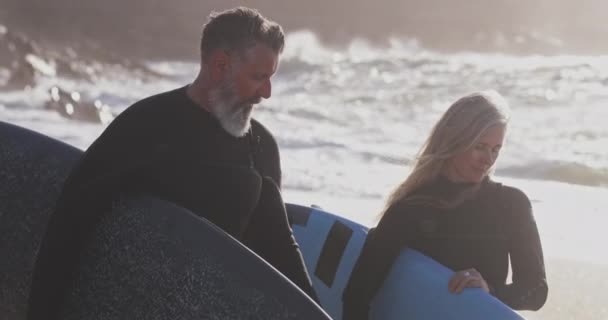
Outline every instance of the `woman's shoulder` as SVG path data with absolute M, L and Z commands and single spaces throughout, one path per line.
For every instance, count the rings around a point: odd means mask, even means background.
M 527 195 L 524 191 L 517 187 L 500 183 L 495 182 L 493 183 L 500 184 L 500 192 L 503 197 L 510 201 L 519 201 L 528 202 L 530 201 Z
M 527 194 L 522 190 L 516 187 L 491 180 L 489 180 L 488 183 L 492 190 L 497 193 L 498 198 L 501 205 L 506 208 L 509 208 L 511 213 L 516 213 L 524 211 L 528 211 L 531 207 L 531 202 Z

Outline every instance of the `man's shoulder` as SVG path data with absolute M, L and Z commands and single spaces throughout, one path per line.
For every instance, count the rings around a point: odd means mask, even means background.
M 119 114 L 110 125 L 112 127 L 121 123 L 131 123 L 133 120 L 140 124 L 143 124 L 149 122 L 155 122 L 158 120 L 165 119 L 173 113 L 175 103 L 180 97 L 182 88 L 172 90 L 152 95 L 135 102 Z
M 251 119 L 251 129 L 253 134 L 263 140 L 268 140 L 272 141 L 276 143 L 275 139 L 273 135 L 268 128 L 267 128 L 260 122 L 255 119 Z
M 279 187 L 281 186 L 281 179 L 280 158 L 278 145 L 272 133 L 263 125 L 259 121 L 252 119 L 251 122 L 251 135 L 254 140 L 255 150 L 254 154 L 256 166 L 264 176 L 270 176 Z
M 185 94 L 184 87 L 152 95 L 142 99 L 134 103 L 124 111 L 138 111 L 144 109 L 152 110 L 153 109 L 161 109 L 167 105 L 167 103 L 181 98 Z

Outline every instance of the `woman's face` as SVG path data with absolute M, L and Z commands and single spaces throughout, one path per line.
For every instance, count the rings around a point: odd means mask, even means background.
M 477 183 L 482 181 L 488 174 L 498 157 L 499 153 L 504 141 L 506 130 L 506 125 L 498 124 L 487 129 L 481 136 L 478 142 L 470 149 L 456 155 L 447 161 L 446 165 L 443 172 L 451 181 L 458 182 L 466 182 Z

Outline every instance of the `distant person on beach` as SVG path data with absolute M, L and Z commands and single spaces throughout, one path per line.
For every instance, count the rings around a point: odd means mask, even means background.
M 526 195 L 518 189 L 494 181 L 490 176 L 505 140 L 508 118 L 508 106 L 504 98 L 494 91 L 473 93 L 458 100 L 445 112 L 430 134 L 411 173 L 390 196 L 378 225 L 372 228 L 343 295 L 344 307 L 344 319 L 367 319 L 371 301 L 387 276 L 394 261 L 405 247 L 413 248 L 455 271 L 445 289 L 455 294 L 472 287 L 482 288 L 515 310 L 538 310 L 544 305 L 548 292 L 542 248 L 530 201 Z M 512 283 L 506 284 L 510 261 Z
M 120 114 L 88 149 L 67 180 L 50 221 L 37 258 L 29 303 L 28 319 L 55 319 L 60 316 L 61 308 L 73 279 L 82 246 L 104 212 L 110 211 L 113 200 L 125 195 L 143 194 L 171 201 L 209 220 L 243 243 L 283 273 L 311 297 L 316 298 L 298 246 L 292 234 L 280 192 L 281 172 L 278 146 L 273 136 L 262 124 L 251 118 L 254 105 L 271 96 L 271 78 L 278 68 L 279 58 L 284 46 L 284 34 L 280 25 L 267 19 L 254 9 L 240 7 L 211 15 L 204 28 L 200 45 L 201 61 L 199 74 L 191 84 L 138 101 Z

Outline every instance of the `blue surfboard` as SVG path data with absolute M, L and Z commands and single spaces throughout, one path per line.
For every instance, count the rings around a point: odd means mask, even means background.
M 371 319 L 395 320 L 412 319 L 446 320 L 457 319 L 479 320 L 483 319 L 504 320 L 523 320 L 521 316 L 494 297 L 477 288 L 466 289 L 460 294 L 451 294 L 446 287 L 454 272 L 430 258 L 412 249 L 405 249 L 394 263 L 385 282 L 373 300 L 370 311 Z M 286 204 L 294 235 L 300 247 L 322 307 L 335 319 L 342 319 L 342 293 L 346 286 L 355 263 L 359 256 L 366 238 L 368 229 L 364 226 L 342 217 L 318 209 L 292 204 Z

